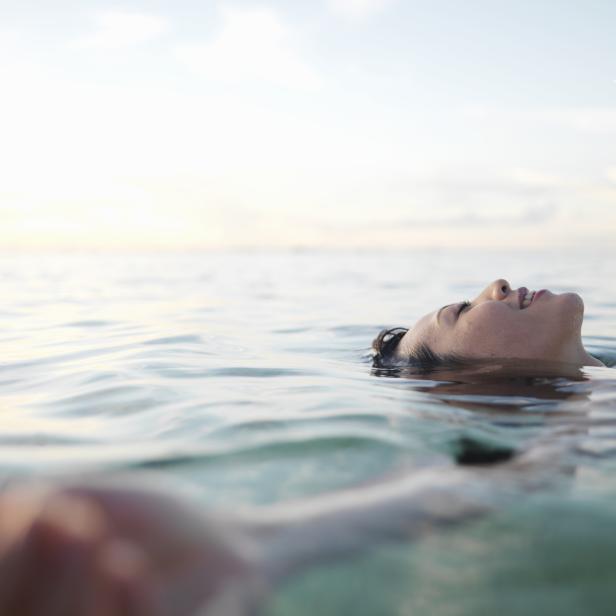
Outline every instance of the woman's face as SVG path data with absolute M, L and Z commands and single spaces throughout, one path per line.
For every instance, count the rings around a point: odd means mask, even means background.
M 427 345 L 436 354 L 445 356 L 452 355 L 470 359 L 491 358 L 517 358 L 584 363 L 588 357 L 582 345 L 581 334 L 584 306 L 581 297 L 574 293 L 554 294 L 547 290 L 532 292 L 523 287 L 513 290 L 505 279 L 498 279 L 487 286 L 469 305 L 459 302 L 445 306 L 421 318 L 405 336 L 398 347 L 400 355 L 409 355 L 422 344 Z

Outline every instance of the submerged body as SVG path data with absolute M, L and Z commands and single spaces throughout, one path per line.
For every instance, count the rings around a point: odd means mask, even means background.
M 109 481 L 93 478 L 51 485 L 26 484 L 0 494 L 0 616 L 238 616 L 254 614 L 269 592 L 293 574 L 323 562 L 353 556 L 383 542 L 412 541 L 437 530 L 463 524 L 506 506 L 514 494 L 527 492 L 544 483 L 554 469 L 555 449 L 532 448 L 499 467 L 475 469 L 452 465 L 418 470 L 365 487 L 347 490 L 327 497 L 231 512 L 201 511 L 179 494 L 174 496 L 144 482 Z

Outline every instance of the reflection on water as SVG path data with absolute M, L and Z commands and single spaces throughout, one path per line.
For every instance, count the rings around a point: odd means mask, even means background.
M 613 279 L 615 257 L 607 255 L 494 254 L 489 259 L 474 253 L 421 252 L 409 254 L 213 254 L 154 257 L 2 257 L 0 261 L 3 301 L 0 311 L 0 415 L 0 466 L 5 475 L 124 468 L 154 469 L 193 483 L 206 503 L 232 507 L 241 503 L 263 504 L 316 495 L 427 466 L 481 468 L 511 460 L 530 448 L 556 445 L 562 457 L 555 481 L 543 490 L 525 496 L 484 520 L 426 537 L 422 542 L 373 549 L 359 561 L 333 564 L 298 577 L 276 595 L 268 614 L 396 614 L 545 613 L 552 614 L 609 613 L 616 597 L 609 573 L 616 562 L 613 529 L 616 476 L 616 385 L 614 369 L 518 365 L 501 362 L 421 375 L 407 370 L 374 370 L 367 355 L 368 344 L 383 326 L 405 325 L 443 303 L 464 299 L 496 277 L 506 277 L 516 286 L 577 289 L 587 302 L 584 338 L 587 348 L 610 366 L 616 363 L 616 305 L 607 281 Z

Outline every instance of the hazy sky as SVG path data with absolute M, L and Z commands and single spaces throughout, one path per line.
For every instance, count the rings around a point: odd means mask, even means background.
M 111 2 L 53 0 L 0 0 L 0 248 L 195 248 L 250 246 L 404 247 L 454 245 L 507 246 L 577 245 L 610 246 L 616 238 L 616 1 L 428 0 L 198 1 L 194 0 Z

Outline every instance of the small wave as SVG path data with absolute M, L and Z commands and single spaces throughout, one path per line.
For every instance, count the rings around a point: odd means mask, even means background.
M 357 325 L 343 325 L 331 327 L 330 331 L 340 336 L 347 337 L 361 336 L 364 337 L 376 336 L 379 330 L 378 326 L 363 324 Z
M 95 328 L 111 326 L 116 324 L 116 322 L 105 320 L 82 320 L 78 321 L 74 321 L 66 323 L 60 326 L 72 328 L 82 328 L 80 327 L 89 328 Z
M 198 335 L 178 335 L 176 336 L 162 337 L 148 340 L 142 343 L 148 345 L 159 345 L 182 344 L 187 343 L 198 344 L 202 344 L 202 338 Z
M 140 412 L 159 407 L 175 398 L 170 391 L 159 386 L 122 385 L 107 387 L 98 387 L 83 393 L 59 398 L 43 403 L 43 407 L 51 408 L 59 414 L 85 417 L 95 415 L 123 415 Z
M 294 327 L 280 328 L 271 330 L 273 334 L 288 334 L 305 333 L 312 330 L 314 328 L 307 326 L 298 326 Z
M 292 376 L 316 376 L 316 373 L 310 373 L 305 370 L 282 368 L 267 368 L 245 367 L 231 367 L 227 368 L 220 368 L 210 369 L 205 372 L 203 376 L 226 377 L 238 377 L 269 378 Z
M 350 449 L 363 449 L 374 451 L 375 446 L 391 449 L 404 448 L 403 439 L 383 436 L 342 435 L 305 436 L 295 437 L 286 434 L 281 440 L 276 441 L 270 437 L 262 442 L 237 444 L 233 445 L 228 443 L 224 446 L 196 449 L 188 453 L 171 452 L 164 456 L 135 461 L 130 467 L 135 468 L 162 468 L 181 465 L 228 462 L 235 465 L 254 460 L 301 458 L 316 456 L 330 452 L 338 452 Z

